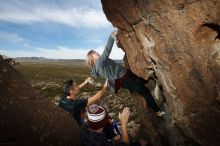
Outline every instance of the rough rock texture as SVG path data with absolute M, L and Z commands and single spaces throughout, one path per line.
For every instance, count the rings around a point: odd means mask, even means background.
M 220 133 L 220 53 L 220 0 L 125 0 L 102 0 L 103 9 L 107 18 L 114 26 L 118 28 L 119 32 L 117 36 L 118 40 L 118 46 L 122 48 L 125 52 L 129 67 L 135 74 L 147 80 L 150 76 L 149 71 L 154 71 L 163 89 L 164 101 L 162 104 L 167 112 L 163 120 L 155 118 L 152 119 L 142 115 L 143 121 L 152 145 L 219 145 Z
M 0 120 L 0 145 L 20 145 L 24 146 L 37 145 L 35 146 L 44 145 L 71 145 L 80 146 L 80 130 L 76 122 L 66 113 L 61 109 L 51 103 L 47 103 L 41 100 L 39 101 L 35 90 L 31 88 L 30 84 L 26 82 L 22 75 L 8 64 L 2 59 L 0 61 Z

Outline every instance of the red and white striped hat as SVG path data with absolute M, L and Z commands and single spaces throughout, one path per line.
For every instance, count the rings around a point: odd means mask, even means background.
M 88 124 L 92 129 L 96 130 L 102 128 L 106 125 L 107 125 L 108 121 L 109 117 L 108 119 L 108 114 L 106 109 L 102 106 L 98 106 L 97 104 L 94 104 L 90 106 L 89 105 L 87 113 L 88 117 Z

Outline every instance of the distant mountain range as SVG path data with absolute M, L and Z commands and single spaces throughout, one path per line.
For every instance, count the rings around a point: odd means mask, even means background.
M 50 59 L 43 57 L 17 57 L 12 59 L 16 60 L 18 62 L 36 62 L 51 61 L 65 61 L 72 60 L 81 62 L 82 61 L 86 61 L 83 59 Z M 9 57 L 5 55 L 2 55 L 0 54 L 3 58 L 4 59 L 11 58 L 13 57 Z M 121 63 L 123 64 L 123 60 L 115 60 L 116 62 Z
M 16 57 L 15 60 L 31 60 L 35 61 L 40 60 L 47 60 L 47 58 L 43 57 Z
M 80 61 L 83 61 L 83 59 L 50 59 L 43 57 L 17 57 L 13 59 L 17 60 L 15 61 L 22 62 L 34 62 L 49 61 L 64 61 L 71 60 L 78 61 L 76 60 Z

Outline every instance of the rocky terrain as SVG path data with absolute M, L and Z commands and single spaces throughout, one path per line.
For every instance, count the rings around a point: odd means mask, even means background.
M 117 45 L 124 50 L 126 54 L 125 61 L 126 65 L 136 75 L 152 83 L 150 87 L 154 88 L 156 78 L 161 87 L 159 97 L 157 101 L 161 108 L 166 111 L 166 115 L 162 118 L 156 116 L 153 112 L 149 110 L 142 97 L 135 95 L 131 95 L 126 91 L 117 96 L 107 93 L 100 104 L 106 105 L 111 115 L 117 120 L 117 113 L 125 106 L 129 106 L 133 112 L 129 124 L 129 133 L 132 138 L 140 137 L 146 139 L 149 145 L 156 146 L 216 146 L 220 145 L 220 67 L 220 0 L 126 0 L 101 0 L 106 17 L 118 29 L 117 40 Z M 79 138 L 77 135 L 69 137 L 69 136 L 78 133 L 79 129 L 75 125 L 67 114 L 60 109 L 54 104 L 59 98 L 60 87 L 63 80 L 70 77 L 76 79 L 77 83 L 86 78 L 79 76 L 82 72 L 90 74 L 88 70 L 80 70 L 82 66 L 76 68 L 63 71 L 67 67 L 62 64 L 55 67 L 55 71 L 43 68 L 50 63 L 39 65 L 37 69 L 33 68 L 28 73 L 29 65 L 26 69 L 25 66 L 17 67 L 28 80 L 36 90 L 34 90 L 21 74 L 1 60 L 0 85 L 0 99 L 1 109 L 0 118 L 2 119 L 1 124 L 0 142 L 4 144 L 11 144 L 30 145 L 32 140 L 39 145 L 44 144 L 49 145 L 58 142 L 54 139 L 62 139 L 63 144 L 74 145 Z M 100 87 L 87 87 L 81 94 L 86 98 L 93 94 Z M 63 74 L 57 78 L 56 74 Z M 55 93 L 55 95 L 47 94 L 49 93 Z M 39 79 L 37 81 L 30 79 Z
M 0 127 L 0 145 L 20 146 L 29 145 L 72 145 L 79 146 L 81 142 L 80 141 L 80 130 L 76 122 L 66 113 L 55 105 L 47 101 L 42 100 L 38 95 L 36 90 L 33 88 L 31 86 L 21 73 L 14 69 L 12 66 L 2 59 L 0 62 L 0 120 L 1 118 Z
M 79 83 L 85 80 L 85 76 L 82 75 L 82 71 L 76 72 L 76 70 L 80 64 L 81 69 L 86 73 L 89 69 L 81 63 L 72 63 L 72 67 L 68 69 L 70 64 L 67 62 L 58 62 L 50 64 L 45 62 L 37 63 L 33 62 L 27 63 L 22 62 L 19 66 L 16 67 L 21 73 L 16 70 L 5 61 L 1 61 L 1 87 L 1 102 L 2 107 L 0 116 L 2 120 L 1 130 L 5 132 L 2 132 L 8 134 L 2 138 L 0 142 L 6 144 L 26 145 L 30 142 L 24 139 L 27 135 L 33 136 L 35 134 L 37 143 L 43 144 L 48 143 L 54 144 L 53 138 L 63 133 L 62 129 L 66 129 L 65 125 L 59 125 L 71 122 L 72 120 L 73 128 L 76 128 L 75 122 L 71 117 L 71 115 L 65 112 L 57 106 L 61 95 L 62 90 L 61 89 L 63 81 L 70 78 L 75 79 L 76 82 Z M 120 90 L 120 92 L 117 96 L 108 90 L 103 97 L 103 99 L 98 103 L 106 107 L 109 113 L 114 119 L 118 121 L 118 114 L 126 106 L 130 108 L 131 114 L 128 125 L 128 130 L 130 138 L 135 140 L 142 139 L 148 140 L 144 133 L 140 130 L 142 126 L 140 116 L 140 110 L 136 107 L 145 103 L 144 98 L 141 103 L 135 103 L 135 95 L 130 94 L 127 90 Z M 101 87 L 103 81 L 98 79 L 94 85 L 86 85 L 78 96 L 82 98 L 87 98 L 95 94 Z M 70 136 L 60 143 L 65 144 L 73 135 L 80 134 L 76 131 L 72 135 L 72 129 L 69 129 Z M 143 113 L 151 117 L 155 115 L 151 112 L 144 109 Z M 10 132 L 14 130 L 16 126 L 18 126 L 17 132 L 13 136 Z M 52 128 L 58 119 L 63 119 L 58 122 L 57 121 L 58 127 Z M 26 117 L 17 119 L 12 116 L 25 116 Z M 40 137 L 46 133 L 47 133 L 44 140 Z M 2 129 L 8 124 L 8 129 Z M 22 137 L 17 133 L 22 133 L 24 133 Z M 66 135 L 64 134 L 60 139 L 62 140 Z M 35 115 L 37 115 L 33 117 L 28 115 Z M 6 122 L 10 120 L 15 122 Z M 56 110 L 56 114 L 52 113 Z M 64 72 L 64 67 L 67 70 Z M 13 139 L 20 139 L 18 141 Z M 18 112 L 14 112 L 15 109 Z M 42 130 L 46 128 L 46 131 Z
M 219 145 L 220 133 L 220 68 L 220 40 L 219 36 L 220 32 L 220 0 L 130 0 L 126 1 L 120 0 L 102 0 L 103 9 L 108 20 L 112 23 L 114 27 L 118 28 L 118 46 L 124 50 L 126 55 L 127 65 L 135 74 L 147 80 L 152 76 L 149 72 L 153 71 L 161 85 L 163 93 L 164 100 L 162 104 L 167 113 L 163 121 L 159 125 L 157 119 L 147 118 L 143 115 L 141 120 L 145 125 L 143 129 L 147 132 L 152 145 L 203 145 L 205 146 L 210 145 L 214 146 Z
M 18 62 L 16 62 L 18 61 L 13 58 L 7 57 L 9 56 L 1 55 L 0 53 L 0 60 L 3 60 L 9 64 L 13 65 L 13 66 L 21 64 Z

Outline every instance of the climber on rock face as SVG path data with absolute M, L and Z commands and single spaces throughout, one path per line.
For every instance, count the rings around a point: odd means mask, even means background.
M 96 51 L 92 50 L 88 52 L 86 62 L 91 68 L 92 66 L 92 75 L 94 78 L 101 77 L 108 79 L 108 83 L 111 90 L 115 92 L 117 94 L 120 88 L 125 88 L 131 91 L 131 92 L 135 92 L 144 97 L 148 104 L 148 106 L 154 110 L 158 116 L 162 116 L 165 112 L 160 110 L 155 101 L 153 97 L 147 88 L 141 83 L 135 80 L 131 74 L 130 71 L 118 63 L 110 59 L 109 58 L 113 45 L 114 41 L 116 38 L 117 31 L 113 31 L 108 40 L 107 44 L 102 54 L 100 56 Z
M 77 97 L 78 93 L 79 93 L 81 88 L 89 82 L 90 82 L 91 78 L 92 77 L 90 77 L 86 79 L 82 84 L 78 85 L 72 80 L 68 80 L 65 82 L 64 83 L 63 88 L 64 96 L 60 99 L 59 104 L 60 107 L 71 114 L 74 119 L 76 120 L 79 125 L 82 125 L 83 123 L 83 117 L 85 113 L 85 108 L 90 105 L 96 102 L 101 98 L 105 91 L 108 85 L 108 81 L 106 80 L 101 90 L 99 91 L 93 96 L 87 99 L 82 99 Z

